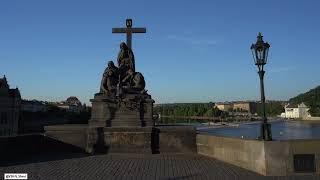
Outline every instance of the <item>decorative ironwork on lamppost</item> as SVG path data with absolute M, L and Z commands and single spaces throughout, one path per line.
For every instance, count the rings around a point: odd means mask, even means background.
M 251 45 L 251 49 L 255 65 L 257 65 L 258 69 L 258 73 L 260 78 L 260 87 L 261 95 L 262 113 L 262 117 L 261 132 L 259 139 L 264 140 L 270 141 L 272 140 L 271 129 L 271 123 L 270 125 L 267 121 L 265 106 L 265 102 L 264 81 L 264 76 L 265 72 L 264 69 L 264 65 L 267 63 L 268 53 L 270 45 L 266 42 L 263 41 L 263 37 L 261 33 L 259 32 L 256 43 Z

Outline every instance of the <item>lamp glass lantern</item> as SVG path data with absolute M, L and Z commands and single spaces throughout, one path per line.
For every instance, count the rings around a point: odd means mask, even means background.
M 251 45 L 252 56 L 253 56 L 254 61 L 255 65 L 257 65 L 259 70 L 263 70 L 263 66 L 267 63 L 268 58 L 268 54 L 270 46 L 268 42 L 264 42 L 263 39 L 263 37 L 261 33 L 259 33 L 257 37 L 257 41 L 256 43 Z

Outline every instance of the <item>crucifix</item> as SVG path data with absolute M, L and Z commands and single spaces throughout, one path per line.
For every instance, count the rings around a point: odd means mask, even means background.
M 126 19 L 126 28 L 112 28 L 112 33 L 126 33 L 127 37 L 126 35 L 127 40 L 126 43 L 129 48 L 132 49 L 132 33 L 146 33 L 146 28 L 132 28 L 132 19 Z

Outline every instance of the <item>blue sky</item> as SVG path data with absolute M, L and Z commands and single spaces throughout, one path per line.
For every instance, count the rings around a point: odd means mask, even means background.
M 188 1 L 184 0 L 170 1 L 103 1 L 57 0 L 53 1 L 33 0 L 0 0 L 0 75 L 6 74 L 11 87 L 19 87 L 23 98 L 56 101 L 64 100 L 69 96 L 78 96 L 82 102 L 88 102 L 99 89 L 101 76 L 108 60 L 115 60 L 117 55 L 120 42 L 125 40 L 125 35 L 111 34 L 111 28 L 124 26 L 125 18 L 133 18 L 133 26 L 148 28 L 146 34 L 134 34 L 133 39 L 133 48 L 136 59 L 136 70 L 144 74 L 148 91 L 158 103 L 185 102 L 209 102 L 239 100 L 258 100 L 260 96 L 259 91 L 259 79 L 251 56 L 250 45 L 254 42 L 259 31 L 263 33 L 264 39 L 271 44 L 265 79 L 266 93 L 267 99 L 277 99 L 284 100 L 320 85 L 319 57 L 320 47 L 320 1 L 314 0 L 303 1 L 299 0 L 280 0 L 258 1 L 254 0 Z

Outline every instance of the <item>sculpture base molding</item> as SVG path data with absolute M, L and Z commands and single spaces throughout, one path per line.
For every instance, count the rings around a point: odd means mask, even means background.
M 116 98 L 112 98 L 100 94 L 96 94 L 94 99 L 91 99 L 92 105 L 92 113 L 91 118 L 89 121 L 89 125 L 99 127 L 103 126 L 108 127 L 146 127 L 154 125 L 153 118 L 153 105 L 154 101 L 150 95 L 134 94 L 128 94 L 120 100 Z

